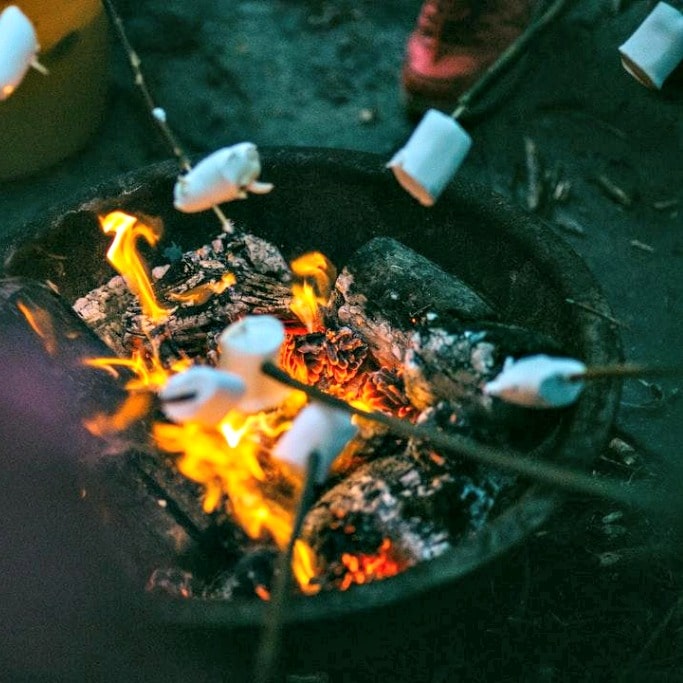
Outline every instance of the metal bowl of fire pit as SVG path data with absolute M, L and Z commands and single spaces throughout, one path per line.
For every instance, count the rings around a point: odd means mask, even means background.
M 349 151 L 300 148 L 261 149 L 262 179 L 275 185 L 273 192 L 225 205 L 224 210 L 238 228 L 256 234 L 276 246 L 287 260 L 314 249 L 324 253 L 340 268 L 369 240 L 380 237 L 394 238 L 470 286 L 495 308 L 501 321 L 534 330 L 553 339 L 564 351 L 594 367 L 620 361 L 621 348 L 617 330 L 609 321 L 609 307 L 598 284 L 574 250 L 535 219 L 488 190 L 459 178 L 446 190 L 436 206 L 425 210 L 400 189 L 379 156 Z M 26 232 L 32 237 L 12 248 L 4 274 L 51 282 L 70 304 L 110 279 L 114 273 L 104 258 L 110 240 L 101 233 L 97 217 L 115 209 L 163 223 L 164 236 L 153 258 L 159 264 L 170 250 L 188 251 L 210 242 L 221 229 L 212 213 L 182 214 L 173 208 L 172 199 L 178 166 L 169 161 L 131 174 L 90 191 L 80 200 L 58 208 Z M 502 505 L 484 526 L 435 559 L 421 563 L 393 577 L 355 587 L 348 592 L 330 591 L 292 598 L 286 617 L 287 622 L 315 626 L 343 617 L 354 620 L 368 609 L 395 615 L 408 608 L 421 613 L 447 609 L 466 579 L 537 529 L 557 507 L 561 498 L 546 488 L 524 483 L 517 485 L 515 497 Z M 619 385 L 611 379 L 588 384 L 578 403 L 563 413 L 544 456 L 575 469 L 587 468 L 607 438 L 618 403 Z M 264 620 L 265 603 L 249 598 L 226 600 L 185 599 L 154 595 L 150 599 L 156 614 L 170 624 L 195 627 L 230 628 L 260 625 Z M 429 299 L 431 282 L 424 283 L 424 295 Z

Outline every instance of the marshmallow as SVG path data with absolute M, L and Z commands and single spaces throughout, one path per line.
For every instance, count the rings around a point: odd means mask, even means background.
M 432 206 L 454 176 L 468 154 L 472 141 L 467 132 L 452 118 L 435 109 L 429 109 L 404 147 L 398 151 L 388 163 L 387 167 L 391 168 L 396 178 L 403 188 L 424 206 Z
M 351 417 L 347 412 L 314 402 L 304 408 L 295 419 L 290 430 L 279 439 L 273 451 L 274 458 L 285 462 L 297 471 L 304 472 L 310 456 L 315 451 L 320 457 L 318 469 L 313 475 L 318 483 L 323 483 L 331 465 L 347 444 L 357 433 L 357 428 L 351 421 Z
M 544 355 L 537 355 L 520 359 L 516 361 L 511 358 L 507 359 L 501 373 L 482 388 L 485 394 L 497 397 L 506 402 L 530 408 L 555 408 L 564 407 L 575 402 L 583 390 L 584 382 L 570 377 L 583 374 L 586 370 L 586 366 L 578 360 L 567 358 L 557 358 Z
M 660 89 L 666 79 L 683 59 L 683 13 L 664 2 L 659 2 L 629 39 L 619 47 L 622 63 L 625 69 L 641 83 L 647 87 Z
M 220 356 L 219 367 L 242 378 L 247 390 L 236 407 L 247 413 L 253 413 L 277 407 L 292 391 L 261 372 L 262 365 L 267 361 L 275 361 L 285 337 L 284 326 L 276 317 L 264 315 L 250 315 L 227 327 L 219 337 Z
M 196 212 L 208 209 L 223 202 L 247 198 L 247 190 L 257 194 L 269 193 L 273 188 L 273 184 L 257 182 L 261 169 L 260 159 L 256 147 L 253 143 L 245 142 L 218 150 L 201 161 L 185 175 L 179 177 L 174 188 L 174 207 L 182 212 Z
M 163 411 L 168 418 L 177 423 L 194 422 L 210 427 L 215 427 L 239 401 L 246 391 L 244 381 L 236 375 L 205 366 L 195 366 L 171 377 L 159 393 Z
M 23 80 L 29 68 L 33 65 L 37 65 L 36 58 L 39 48 L 36 32 L 31 22 L 17 6 L 10 5 L 0 13 L 0 101 L 7 99 L 13 93 Z

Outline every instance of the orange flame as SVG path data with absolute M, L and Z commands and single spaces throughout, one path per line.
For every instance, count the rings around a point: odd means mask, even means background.
M 174 425 L 158 423 L 154 425 L 154 436 L 157 443 L 164 450 L 181 454 L 177 462 L 178 470 L 186 477 L 202 485 L 204 489 L 203 509 L 208 513 L 218 509 L 225 498 L 234 518 L 251 538 L 258 539 L 269 535 L 281 549 L 285 547 L 290 538 L 293 526 L 293 506 L 287 506 L 267 496 L 262 487 L 266 477 L 258 456 L 263 453 L 265 437 L 273 438 L 289 428 L 292 420 L 287 410 L 245 416 L 232 410 L 215 431 L 196 424 Z
M 144 314 L 154 323 L 160 323 L 168 317 L 170 310 L 159 305 L 154 294 L 146 266 L 137 250 L 136 245 L 138 238 L 143 238 L 151 246 L 155 246 L 161 236 L 159 231 L 141 222 L 135 217 L 120 211 L 114 211 L 100 218 L 101 228 L 106 235 L 115 235 L 107 253 L 107 258 L 110 263 L 124 278 L 131 292 L 138 297 Z
M 313 550 L 306 542 L 301 539 L 297 539 L 294 544 L 292 562 L 292 572 L 302 592 L 307 595 L 314 595 L 320 591 L 320 585 L 313 582 L 319 573 L 316 561 L 316 556 Z
M 57 350 L 57 341 L 52 320 L 48 312 L 39 308 L 31 308 L 19 300 L 17 307 L 24 316 L 32 330 L 42 339 L 45 350 L 50 356 L 54 356 Z
M 126 430 L 131 426 L 146 416 L 150 409 L 152 400 L 150 394 L 136 393 L 128 395 L 120 407 L 111 415 L 99 413 L 88 419 L 84 420 L 84 426 L 94 436 L 102 437 L 118 433 Z
M 336 270 L 333 264 L 322 254 L 317 251 L 302 255 L 290 264 L 292 271 L 297 278 L 292 286 L 293 299 L 289 309 L 305 324 L 309 332 L 322 328 L 322 323 L 320 307 L 327 303 L 331 290 L 332 284 L 336 277 Z
M 236 279 L 233 273 L 225 273 L 218 282 L 209 282 L 190 289 L 183 293 L 172 293 L 167 297 L 180 303 L 184 303 L 196 306 L 205 304 L 214 294 L 220 294 L 236 283 Z

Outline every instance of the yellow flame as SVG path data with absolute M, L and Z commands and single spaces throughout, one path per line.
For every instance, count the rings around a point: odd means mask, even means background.
M 130 358 L 106 357 L 87 359 L 83 361 L 85 365 L 105 370 L 114 376 L 118 376 L 117 367 L 128 368 L 133 374 L 130 380 L 126 383 L 125 388 L 130 391 L 138 391 L 148 389 L 157 390 L 164 386 L 170 375 L 188 368 L 192 364 L 189 359 L 176 361 L 169 370 L 163 366 L 158 356 L 152 355 L 146 358 L 141 351 L 134 350 Z
M 233 273 L 224 273 L 219 281 L 206 283 L 190 289 L 186 292 L 177 294 L 173 293 L 167 296 L 171 300 L 192 305 L 202 305 L 208 301 L 213 295 L 222 293 L 237 282 Z
M 178 470 L 186 477 L 201 484 L 204 488 L 203 509 L 208 513 L 215 511 L 226 498 L 229 503 L 229 508 L 234 518 L 251 538 L 258 539 L 270 535 L 280 549 L 287 545 L 293 526 L 293 511 L 268 498 L 260 486 L 266 476 L 257 457 L 261 449 L 259 434 L 259 421 L 249 419 L 255 416 L 243 416 L 244 424 L 229 428 L 241 433 L 232 446 L 224 436 L 228 424 L 224 424 L 222 430 L 211 430 L 192 423 L 181 425 L 158 423 L 154 425 L 154 436 L 157 443 L 164 450 L 180 454 L 177 463 Z M 234 411 L 226 420 L 237 422 L 240 416 Z
M 24 316 L 32 330 L 42 339 L 45 350 L 50 356 L 54 356 L 57 351 L 57 342 L 54 328 L 52 320 L 48 312 L 39 308 L 32 308 L 18 300 L 17 307 Z
M 115 235 L 107 253 L 107 259 L 118 272 L 123 276 L 131 292 L 138 297 L 144 314 L 154 323 L 160 323 L 168 317 L 170 310 L 159 305 L 154 294 L 147 271 L 146 265 L 137 250 L 137 238 L 142 238 L 151 246 L 155 246 L 161 236 L 159 231 L 141 222 L 135 217 L 120 211 L 115 211 L 99 218 L 104 234 Z
M 322 328 L 322 322 L 320 308 L 328 302 L 332 284 L 336 277 L 336 270 L 333 264 L 320 252 L 312 252 L 303 255 L 291 262 L 290 266 L 293 273 L 297 278 L 292 286 L 293 299 L 289 309 L 305 324 L 309 332 Z
M 302 592 L 307 595 L 314 595 L 320 591 L 320 585 L 312 582 L 319 573 L 316 561 L 316 556 L 313 550 L 306 542 L 301 539 L 297 539 L 294 544 L 292 562 L 292 572 Z
M 89 432 L 95 436 L 102 437 L 124 431 L 147 415 L 152 403 L 151 395 L 147 393 L 139 393 L 135 394 L 129 394 L 120 407 L 112 414 L 99 413 L 88 419 L 84 420 L 84 425 Z

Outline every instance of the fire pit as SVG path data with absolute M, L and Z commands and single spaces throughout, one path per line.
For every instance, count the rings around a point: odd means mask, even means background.
M 577 255 L 556 235 L 491 192 L 461 180 L 449 187 L 436 207 L 425 211 L 399 188 L 379 157 L 361 153 L 301 148 L 262 149 L 263 179 L 276 185 L 272 193 L 227 205 L 227 213 L 240 230 L 258 235 L 278 247 L 287 261 L 313 249 L 322 252 L 341 268 L 364 245 L 375 237 L 393 238 L 459 278 L 491 303 L 501 321 L 533 330 L 552 339 L 566 352 L 592 367 L 614 363 L 621 359 L 620 342 L 600 288 Z M 169 162 L 138 171 L 102 187 L 91 189 L 82 200 L 59 208 L 24 233 L 32 236 L 12 249 L 4 274 L 51 282 L 67 302 L 72 303 L 108 281 L 113 274 L 104 257 L 110 241 L 101 231 L 97 217 L 118 210 L 164 224 L 163 238 L 153 258 L 163 264 L 162 252 L 169 249 L 184 252 L 212 242 L 219 229 L 211 213 L 181 214 L 172 207 L 173 186 L 177 175 L 177 165 Z M 517 484 L 514 497 L 498 507 L 483 527 L 434 559 L 420 563 L 394 577 L 355 587 L 350 592 L 330 591 L 293 599 L 286 618 L 289 623 L 329 624 L 338 617 L 354 618 L 373 607 L 378 615 L 397 614 L 405 605 L 422 603 L 421 614 L 436 610 L 447 586 L 451 596 L 469 575 L 526 537 L 556 509 L 559 499 L 555 493 L 534 485 Z M 615 381 L 590 382 L 578 403 L 561 416 L 545 456 L 575 469 L 586 468 L 606 440 L 618 402 L 619 388 Z M 257 600 L 237 598 L 229 600 L 176 599 L 155 594 L 149 597 L 154 613 L 169 623 L 188 626 L 232 628 L 262 624 L 265 605 Z M 428 301 L 432 283 L 423 283 Z

